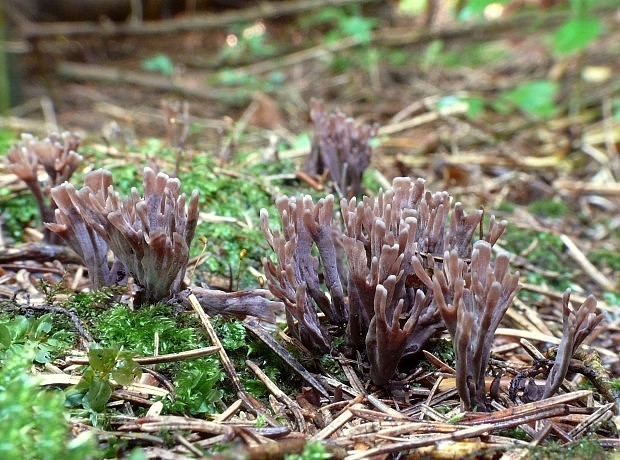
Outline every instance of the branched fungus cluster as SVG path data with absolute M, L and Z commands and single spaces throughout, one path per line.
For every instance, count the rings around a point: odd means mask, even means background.
M 570 305 L 570 290 L 566 290 L 562 299 L 563 325 L 563 335 L 552 367 L 547 378 L 542 397 L 546 398 L 554 395 L 560 387 L 568 371 L 571 359 L 580 345 L 594 330 L 603 319 L 603 314 L 595 315 L 597 301 L 592 295 L 588 296 L 584 302 L 575 310 Z
M 362 174 L 369 162 L 369 141 L 376 127 L 357 123 L 340 113 L 326 115 L 322 101 L 312 101 L 311 115 L 315 128 L 308 170 L 319 175 L 328 172 L 340 193 L 340 219 L 335 217 L 333 194 L 314 202 L 310 196 L 280 197 L 276 202 L 281 226 L 272 230 L 266 209 L 261 210 L 260 227 L 276 258 L 264 261 L 268 289 L 280 302 L 267 299 L 265 290 L 226 293 L 206 288 L 193 288 L 193 292 L 208 311 L 242 317 L 249 315 L 273 322 L 284 303 L 288 332 L 314 353 L 330 353 L 338 349 L 346 355 L 366 357 L 371 383 L 384 387 L 396 375 L 401 358 L 419 352 L 432 337 L 445 330 L 451 335 L 456 361 L 456 385 L 464 410 L 489 410 L 484 383 L 495 332 L 519 289 L 519 274 L 510 272 L 508 256 L 501 254 L 494 261 L 491 250 L 507 226 L 491 216 L 484 232 L 482 210 L 469 213 L 446 192 L 429 192 L 423 179 L 395 178 L 390 188 L 374 197 L 359 198 Z M 81 190 L 67 182 L 82 159 L 76 152 L 80 139 L 73 134 L 52 135 L 42 141 L 27 134 L 8 152 L 9 168 L 34 192 L 47 232 L 47 242 L 59 236 L 78 254 L 86 266 L 94 288 L 117 284 L 130 275 L 140 288 L 136 304 L 189 295 L 180 292 L 189 259 L 189 249 L 198 223 L 198 194 L 195 190 L 189 199 L 181 191 L 181 181 L 145 167 L 143 178 L 143 196 L 134 188 L 126 198 L 115 192 L 111 172 L 101 169 L 86 174 Z M 596 300 L 591 296 L 576 310 L 571 307 L 569 290 L 562 299 L 564 328 L 562 340 L 544 386 L 531 386 L 534 399 L 550 397 L 558 390 L 570 367 L 570 360 L 577 348 L 604 318 L 596 313 Z M 182 145 L 186 133 L 172 125 L 168 135 Z M 168 118 L 181 113 L 179 107 L 165 106 Z M 48 174 L 46 183 L 39 181 L 39 165 Z
M 9 149 L 7 156 L 8 162 L 8 170 L 24 181 L 35 197 L 39 210 L 42 223 L 53 221 L 55 208 L 54 203 L 49 200 L 49 192 L 51 188 L 69 180 L 83 159 L 77 152 L 80 142 L 80 138 L 76 133 L 64 132 L 62 134 L 54 133 L 42 140 L 30 134 L 22 134 L 20 141 Z M 49 243 L 56 243 L 55 234 L 45 229 L 44 234 L 45 241 Z M 48 176 L 40 180 L 38 171 L 42 168 Z
M 96 287 L 117 282 L 122 271 L 117 262 L 114 270 L 107 269 L 107 253 L 108 247 L 120 263 L 144 290 L 144 302 L 154 302 L 175 294 L 180 290 L 189 257 L 189 248 L 196 228 L 198 216 L 198 194 L 195 190 L 186 205 L 186 195 L 180 192 L 180 181 L 163 173 L 157 174 L 149 168 L 145 168 L 143 177 L 144 195 L 140 196 L 134 187 L 128 197 L 122 197 L 114 191 L 112 176 L 107 170 L 96 170 L 86 175 L 84 187 L 78 191 L 68 182 L 52 189 L 52 196 L 59 208 L 56 212 L 56 223 L 47 226 L 66 241 L 81 257 L 92 275 Z
M 419 351 L 430 337 L 446 327 L 454 334 L 461 330 L 459 355 L 468 356 L 459 375 L 459 391 L 467 408 L 480 400 L 480 377 L 484 377 L 494 331 L 518 289 L 518 275 L 509 273 L 507 259 L 501 256 L 494 265 L 491 259 L 491 248 L 505 229 L 505 222 L 497 222 L 493 217 L 484 238 L 471 245 L 476 229 L 481 226 L 482 210 L 466 215 L 460 203 L 453 206 L 448 192 L 432 193 L 426 190 L 423 179 L 395 178 L 392 188 L 373 197 L 341 199 L 342 225 L 334 220 L 333 211 L 334 198 L 330 195 L 314 204 L 310 197 L 280 198 L 277 202 L 282 230 L 270 230 L 265 209 L 261 215 L 262 229 L 277 258 L 264 263 L 269 290 L 285 303 L 289 331 L 308 348 L 321 352 L 332 350 L 335 338 L 343 334 L 346 346 L 365 354 L 370 365 L 370 378 L 375 385 L 384 385 L 393 377 L 402 356 Z
M 452 338 L 456 362 L 457 389 L 466 409 L 477 408 L 484 411 L 487 405 L 485 393 L 485 376 L 496 329 L 518 291 L 519 273 L 511 274 L 508 265 L 508 257 L 502 253 L 492 265 L 491 261 L 491 244 L 487 241 L 478 241 L 474 244 L 470 262 L 465 262 L 454 249 L 445 252 L 442 269 L 435 272 L 432 281 L 432 290 L 443 320 Z
M 324 101 L 312 99 L 310 115 L 314 125 L 314 130 L 311 149 L 305 169 L 311 174 L 320 175 L 327 173 L 341 194 L 348 197 L 357 196 L 361 193 L 361 182 L 363 173 L 370 163 L 370 156 L 371 152 L 370 141 L 377 131 L 377 126 L 358 122 L 340 112 L 326 113 Z

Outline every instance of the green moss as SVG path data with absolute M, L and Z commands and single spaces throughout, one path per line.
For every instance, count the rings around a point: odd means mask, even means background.
M 561 444 L 554 442 L 544 446 L 539 446 L 530 450 L 530 458 L 536 460 L 544 460 L 548 459 L 561 460 L 583 459 L 592 460 L 604 460 L 609 458 L 609 453 L 604 449 L 596 438 L 592 437 L 587 437 L 577 441 L 565 444 Z
M 476 67 L 488 65 L 498 62 L 509 57 L 507 50 L 503 43 L 499 42 L 487 42 L 452 46 L 447 50 L 441 40 L 435 40 L 430 43 L 424 52 L 420 54 L 421 63 L 426 67 L 430 66 L 460 68 L 467 67 Z
M 261 370 L 287 394 L 292 394 L 299 389 L 299 376 L 295 373 L 290 371 L 290 367 L 285 363 L 259 339 L 248 333 L 242 323 L 237 320 L 226 320 L 217 316 L 213 321 L 213 325 L 219 338 L 233 363 L 245 389 L 258 398 L 265 398 L 268 394 L 267 388 L 248 367 L 244 362 L 248 359 L 252 360 L 260 366 Z
M 8 235 L 16 241 L 21 242 L 23 237 L 25 227 L 36 228 L 40 226 L 40 217 L 39 212 L 34 195 L 28 192 L 20 195 L 15 195 L 8 189 L 4 188 L 0 190 L 0 204 L 2 224 L 2 230 Z
M 46 363 L 59 356 L 69 348 L 74 343 L 75 335 L 60 328 L 55 323 L 53 314 L 49 313 L 39 317 L 31 317 L 7 315 L 7 317 L 0 319 L 0 360 L 4 359 L 7 354 L 33 351 L 33 361 L 39 363 Z
M 327 459 L 332 458 L 332 455 L 327 451 L 325 447 L 321 442 L 317 441 L 308 441 L 304 447 L 303 451 L 299 454 L 289 454 L 285 456 L 285 460 L 323 460 Z
M 507 430 L 503 433 L 500 433 L 504 436 L 508 438 L 519 439 L 517 440 L 527 441 L 531 440 L 531 439 L 523 429 L 519 427 L 513 429 Z
M 552 271 L 559 275 L 555 278 L 550 278 L 541 272 L 530 272 L 525 274 L 529 283 L 538 285 L 547 284 L 557 290 L 562 291 L 571 286 L 572 273 L 566 259 L 564 245 L 559 236 L 549 233 L 523 229 L 509 223 L 505 232 L 502 236 L 500 242 L 507 250 L 518 255 L 527 250 L 526 258 L 528 262 L 542 271 Z M 531 248 L 533 240 L 538 244 L 532 249 Z
M 600 268 L 603 267 L 607 267 L 613 271 L 620 272 L 620 252 L 616 249 L 608 248 L 606 249 L 599 249 L 591 251 L 588 255 L 588 259 L 594 264 Z
M 234 177 L 224 174 L 218 170 L 212 160 L 205 156 L 191 160 L 197 164 L 191 170 L 182 172 L 180 178 L 186 191 L 197 189 L 200 194 L 200 210 L 214 216 L 213 221 L 202 222 L 197 228 L 196 237 L 202 237 L 206 242 L 204 247 L 195 241 L 191 251 L 192 255 L 198 255 L 204 250 L 207 257 L 204 267 L 198 267 L 198 274 L 205 268 L 211 274 L 216 274 L 226 278 L 232 275 L 233 288 L 246 288 L 256 286 L 257 282 L 247 269 L 250 266 L 259 270 L 263 269 L 261 260 L 268 255 L 268 247 L 259 228 L 259 217 L 261 208 L 273 209 L 275 197 L 291 190 L 286 187 L 280 188 L 276 185 L 267 182 L 264 177 L 271 174 L 293 172 L 295 167 L 293 162 L 276 163 L 272 162 L 253 163 L 249 168 L 230 166 L 236 173 Z M 243 162 L 243 156 L 238 159 Z
M 362 179 L 362 190 L 363 194 L 370 195 L 376 195 L 382 188 L 381 184 L 377 178 L 374 169 L 368 168 L 364 173 Z
M 164 405 L 167 412 L 194 416 L 220 412 L 223 410 L 222 399 L 225 395 L 224 387 L 228 387 L 229 393 L 232 385 L 225 383 L 226 376 L 216 355 L 182 362 L 175 366 L 173 382 L 175 389 L 174 398 L 164 400 Z
M 15 133 L 11 130 L 4 129 L 0 129 L 0 156 L 6 155 L 10 146 L 17 142 L 17 137 Z
M 516 210 L 516 206 L 515 204 L 508 201 L 502 201 L 497 208 L 497 212 L 498 211 L 505 214 L 512 214 Z
M 456 364 L 456 360 L 453 347 L 451 341 L 442 339 L 439 339 L 434 342 L 433 350 L 434 354 L 438 356 L 443 362 L 454 368 Z
M 542 200 L 531 203 L 528 207 L 528 210 L 534 214 L 539 216 L 555 218 L 564 216 L 568 214 L 570 210 L 568 206 L 563 202 L 554 198 L 549 200 Z
M 175 353 L 209 345 L 203 337 L 198 333 L 196 328 L 190 327 L 181 327 L 176 320 L 170 307 L 161 304 L 143 307 L 137 311 L 131 311 L 127 306 L 120 304 L 101 314 L 96 324 L 96 329 L 97 338 L 102 346 L 110 346 L 115 343 L 122 346 L 127 350 L 142 356 L 149 356 L 154 354 L 154 338 L 156 333 L 159 338 L 159 354 Z
M 617 292 L 604 292 L 601 296 L 604 301 L 609 305 L 611 306 L 620 307 L 620 292 L 616 293 Z
M 81 318 L 98 318 L 103 310 L 108 311 L 114 304 L 114 297 L 126 289 L 121 286 L 115 286 L 113 287 L 104 287 L 98 290 L 85 292 L 71 293 L 62 304 L 65 308 L 74 310 L 79 314 Z

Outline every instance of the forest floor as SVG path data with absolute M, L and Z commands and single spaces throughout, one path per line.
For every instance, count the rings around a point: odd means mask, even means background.
M 457 21 L 441 10 L 429 28 L 423 16 L 409 17 L 365 1 L 340 6 L 307 7 L 306 1 L 268 2 L 263 7 L 213 12 L 134 24 L 121 30 L 104 22 L 80 32 L 76 22 L 23 26 L 13 37 L 27 51 L 17 55 L 22 103 L 0 118 L 0 146 L 6 152 L 23 131 L 44 137 L 51 130 L 81 133 L 84 162 L 79 173 L 106 166 L 125 192 L 137 185 L 144 165 L 178 173 L 185 191 L 198 188 L 201 193 L 201 214 L 189 270 L 193 282 L 227 290 L 259 288 L 264 259 L 270 256 L 258 229 L 260 207 L 275 215 L 275 198 L 281 194 L 324 196 L 331 188 L 325 180 L 300 174 L 310 149 L 312 126 L 309 116 L 311 98 L 321 99 L 358 121 L 378 124 L 370 165 L 364 175 L 363 192 L 373 196 L 398 176 L 424 177 L 428 190 L 448 190 L 467 210 L 482 209 L 510 222 L 495 251 L 509 254 L 512 268 L 519 270 L 522 288 L 494 338 L 491 367 L 495 375 L 501 370 L 499 396 L 492 412 L 461 412 L 448 336 L 436 340 L 425 355 L 403 364 L 400 373 L 407 385 L 390 391 L 373 387 L 359 362 L 306 356 L 289 343 L 289 358 L 304 369 L 299 375 L 258 339 L 257 326 L 249 320 L 200 322 L 192 312 L 159 306 L 135 313 L 113 301 L 118 291 L 75 296 L 89 281 L 75 261 L 46 260 L 31 244 L 42 239 L 35 204 L 26 187 L 3 167 L 0 170 L 0 296 L 4 310 L 0 325 L 39 320 L 22 328 L 46 329 L 39 340 L 49 359 L 39 357 L 35 371 L 41 384 L 65 390 L 79 382 L 88 363 L 84 336 L 57 334 L 64 346 L 47 343 L 58 327 L 84 327 L 99 345 L 142 357 L 171 354 L 172 365 L 163 359 L 142 364 L 142 383 L 116 387 L 109 403 L 100 412 L 66 396 L 73 434 L 93 431 L 107 458 L 195 458 L 216 453 L 220 458 L 605 458 L 618 448 L 620 374 L 620 10 L 603 4 L 596 13 L 605 31 L 581 53 L 554 54 L 554 32 L 567 19 L 567 11 L 538 7 L 511 12 L 492 20 Z M 562 336 L 562 293 L 569 288 L 578 304 L 590 293 L 597 298 L 603 322 L 587 343 L 586 354 L 575 357 L 583 372 L 570 372 L 560 394 L 536 403 L 516 403 L 508 397 L 514 378 L 522 377 L 549 356 L 545 354 Z M 189 132 L 180 152 L 161 101 L 188 101 Z M 73 324 L 57 318 L 59 310 L 77 312 Z M 273 10 L 302 5 L 286 17 Z M 312 378 L 323 388 L 323 396 L 308 383 Z M 116 352 L 112 368 L 125 356 Z M 122 336 L 132 327 L 136 339 Z M 215 355 L 211 345 L 224 345 Z

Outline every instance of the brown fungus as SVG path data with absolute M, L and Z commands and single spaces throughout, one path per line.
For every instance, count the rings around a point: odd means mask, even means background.
M 584 302 L 575 310 L 570 305 L 570 288 L 564 292 L 562 299 L 563 325 L 563 335 L 557 351 L 556 358 L 547 378 L 542 398 L 547 398 L 553 396 L 557 391 L 561 385 L 567 373 L 571 359 L 580 345 L 594 330 L 603 319 L 603 314 L 596 315 L 596 309 L 597 301 L 592 295 L 588 296 Z
M 106 242 L 114 254 L 143 290 L 142 297 L 137 298 L 137 303 L 158 301 L 174 295 L 180 290 L 189 257 L 189 248 L 196 228 L 198 216 L 198 195 L 195 190 L 186 206 L 186 195 L 180 193 L 180 181 L 161 173 L 157 174 L 149 168 L 145 168 L 143 177 L 144 193 L 142 198 L 134 188 L 128 197 L 121 197 L 113 188 L 111 177 L 108 172 L 100 170 L 89 173 L 85 179 L 85 186 L 75 194 L 68 185 L 59 186 L 54 193 L 64 208 L 59 215 L 60 221 L 52 229 L 59 232 L 68 232 L 66 226 L 74 225 L 73 233 L 78 234 L 76 212 L 80 215 L 86 225 L 97 232 Z M 66 193 L 71 198 L 67 202 Z M 86 238 L 82 238 L 87 246 Z
M 433 275 L 433 291 L 443 320 L 452 338 L 456 361 L 456 377 L 457 389 L 465 410 L 470 410 L 476 407 L 480 410 L 487 410 L 485 390 L 485 376 L 495 332 L 506 311 L 511 304 L 518 291 L 518 273 L 511 274 L 508 267 L 508 256 L 500 255 L 492 265 L 491 256 L 492 251 L 490 242 L 480 240 L 474 244 L 470 264 L 466 263 L 455 250 L 445 252 L 442 270 L 436 270 Z
M 79 146 L 80 140 L 78 134 L 67 132 L 61 134 L 53 133 L 43 140 L 29 134 L 22 134 L 20 141 L 9 149 L 7 156 L 8 162 L 8 170 L 24 181 L 35 197 L 39 211 L 42 224 L 54 222 L 55 204 L 50 198 L 50 189 L 70 179 L 82 160 L 81 156 L 76 152 Z M 46 228 L 44 232 L 44 240 L 49 243 L 54 243 L 58 241 L 55 233 Z M 41 181 L 39 177 L 39 165 L 46 173 L 46 178 Z
M 265 266 L 269 290 L 285 304 L 289 329 L 307 348 L 323 352 L 332 349 L 334 337 L 342 337 L 347 348 L 367 355 L 370 366 L 370 378 L 376 385 L 385 385 L 393 376 L 402 357 L 419 351 L 429 338 L 445 327 L 437 305 L 451 304 L 454 297 L 452 290 L 453 271 L 460 268 L 468 282 L 477 280 L 471 294 L 489 303 L 500 318 L 512 299 L 513 291 L 508 295 L 496 286 L 502 282 L 516 289 L 516 277 L 506 278 L 507 260 L 498 260 L 495 271 L 489 269 L 491 247 L 506 226 L 493 220 L 485 238 L 472 253 L 472 239 L 482 219 L 482 211 L 466 215 L 459 203 L 453 208 L 448 192 L 426 192 L 423 179 L 396 178 L 391 188 L 372 197 L 341 199 L 342 226 L 332 220 L 333 196 L 329 196 L 315 204 L 307 197 L 277 199 L 282 231 L 269 229 L 267 211 L 261 212 L 261 228 L 277 259 L 267 260 Z M 443 286 L 436 290 L 432 276 L 434 271 L 442 272 L 444 264 L 456 264 L 456 269 L 448 269 Z M 483 338 L 474 358 L 479 359 L 481 368 L 486 368 L 487 359 L 482 359 L 490 345 L 489 339 Z M 472 256 L 473 273 L 463 259 Z M 476 369 L 476 383 L 484 370 Z M 495 331 L 496 315 L 489 320 Z M 497 284 L 488 280 L 492 275 L 498 278 Z M 449 326 L 454 332 L 457 316 Z
M 327 172 L 342 196 L 349 197 L 360 195 L 361 189 L 361 182 L 364 171 L 370 163 L 370 157 L 371 153 L 370 140 L 376 134 L 377 126 L 357 122 L 340 112 L 326 113 L 324 101 L 312 99 L 310 115 L 314 125 L 311 149 L 306 166 L 306 171 L 312 174 L 319 175 Z
M 108 186 L 112 185 L 112 176 L 107 170 L 98 170 L 86 175 L 84 188 L 79 192 L 68 182 L 52 188 L 51 193 L 52 199 L 57 207 L 55 211 L 55 222 L 46 224 L 47 228 L 65 241 L 69 247 L 75 251 L 87 268 L 92 285 L 96 289 L 118 283 L 125 278 L 125 270 L 121 262 L 116 259 L 111 269 L 108 263 L 108 244 L 105 238 L 92 226 L 87 224 L 83 216 L 89 211 L 81 197 L 89 193 L 107 194 Z

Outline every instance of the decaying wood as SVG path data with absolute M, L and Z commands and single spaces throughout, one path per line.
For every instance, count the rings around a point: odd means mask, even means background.
M 102 23 L 80 22 L 57 22 L 45 24 L 25 22 L 21 22 L 19 32 L 22 37 L 30 39 L 58 36 L 93 35 L 101 36 L 120 35 L 155 35 L 193 31 L 203 31 L 233 24 L 297 14 L 309 10 L 314 10 L 327 5 L 336 5 L 341 6 L 356 3 L 369 3 L 374 0 L 297 0 L 285 2 L 264 2 L 257 6 L 247 8 L 237 11 L 221 12 L 217 14 L 195 14 L 174 19 L 165 20 L 117 23 L 107 22 Z
M 111 84 L 129 84 L 151 89 L 168 92 L 189 98 L 197 98 L 207 100 L 231 100 L 240 94 L 238 90 L 231 90 L 220 88 L 210 88 L 205 86 L 193 87 L 186 85 L 183 81 L 171 79 L 165 76 L 151 73 L 97 65 L 66 62 L 59 62 L 56 67 L 57 74 L 65 78 L 78 81 L 90 81 L 103 82 Z M 248 92 L 247 97 L 252 95 Z
M 8 247 L 0 249 L 0 263 L 5 263 L 28 260 L 42 262 L 49 262 L 57 260 L 65 264 L 81 264 L 81 260 L 74 251 L 63 245 L 54 245 L 42 243 L 29 243 L 14 247 Z

